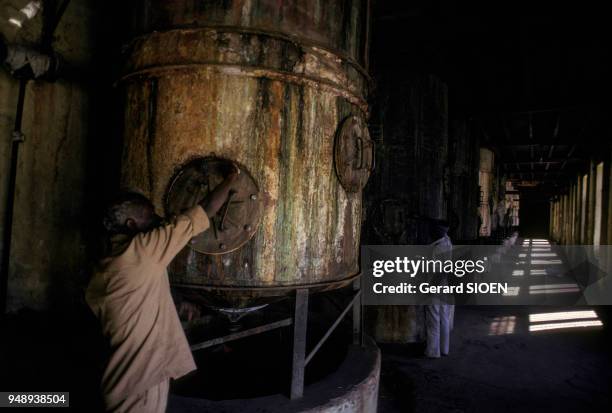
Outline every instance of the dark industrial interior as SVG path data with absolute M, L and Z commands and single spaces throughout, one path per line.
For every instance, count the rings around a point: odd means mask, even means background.
M 530 250 L 553 246 L 584 246 L 598 250 L 612 244 L 612 131 L 609 124 L 612 48 L 604 19 L 540 14 L 463 15 L 453 2 L 358 0 L 137 0 L 121 2 L 82 0 L 0 0 L 0 305 L 0 396 L 4 392 L 69 392 L 71 410 L 87 412 L 106 411 L 101 382 L 112 347 L 85 295 L 100 260 L 108 256 L 109 235 L 103 225 L 106 208 L 120 190 L 136 191 L 151 200 L 154 212 L 169 219 L 207 199 L 236 166 L 241 172 L 222 207 L 209 217 L 210 229 L 192 238 L 167 266 L 171 293 L 198 370 L 171 381 L 166 412 L 546 412 L 609 411 L 611 405 L 612 359 L 609 306 L 574 300 L 567 307 L 514 305 L 456 306 L 448 356 L 424 358 L 423 306 L 362 306 L 360 247 L 366 245 L 430 245 L 428 222 L 445 222 L 453 245 L 490 246 L 509 256 L 513 246 Z M 576 285 L 560 281 L 554 292 L 574 294 Z

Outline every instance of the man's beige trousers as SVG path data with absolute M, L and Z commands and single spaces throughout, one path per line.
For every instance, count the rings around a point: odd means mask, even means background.
M 137 395 L 131 396 L 124 400 L 117 406 L 109 410 L 115 413 L 165 413 L 167 404 L 169 388 L 169 379 L 166 379 L 159 384 L 149 389 L 145 392 Z

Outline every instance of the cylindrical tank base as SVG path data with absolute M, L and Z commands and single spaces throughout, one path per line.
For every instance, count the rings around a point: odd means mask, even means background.
M 364 346 L 351 346 L 345 360 L 335 372 L 322 380 L 305 387 L 303 399 L 292 401 L 285 395 L 278 394 L 265 397 L 216 401 L 175 395 L 170 395 L 167 412 L 184 412 L 221 411 L 227 413 L 266 412 L 272 413 L 276 412 L 331 413 L 341 412 L 346 413 L 375 413 L 377 409 L 381 358 L 380 351 L 372 339 L 364 337 Z
M 423 318 L 420 306 L 368 306 L 365 313 L 366 327 L 366 331 L 375 339 L 377 343 L 410 343 L 419 342 L 422 335 Z

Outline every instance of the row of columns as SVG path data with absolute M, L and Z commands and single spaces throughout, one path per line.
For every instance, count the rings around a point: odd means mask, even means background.
M 612 220 L 608 219 L 609 213 L 612 206 L 612 198 L 609 190 L 612 171 L 609 160 L 599 161 L 592 160 L 587 171 L 582 174 L 578 174 L 571 183 L 566 193 L 555 197 L 550 204 L 550 238 L 558 243 L 568 245 L 600 245 L 609 243 L 612 238 Z

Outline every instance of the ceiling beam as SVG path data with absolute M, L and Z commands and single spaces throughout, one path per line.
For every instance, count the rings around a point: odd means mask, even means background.
M 576 141 L 567 141 L 545 140 L 532 140 L 530 141 L 520 141 L 510 142 L 499 145 L 501 148 L 506 147 L 510 148 L 515 147 L 529 147 L 548 146 L 552 145 L 559 146 L 570 146 L 576 143 Z
M 554 158 L 542 160 L 520 159 L 514 160 L 502 161 L 501 163 L 504 165 L 513 165 L 518 164 L 522 165 L 529 164 L 560 164 L 568 162 L 570 163 L 586 161 L 582 158 L 573 158 L 569 157 L 567 158 Z

